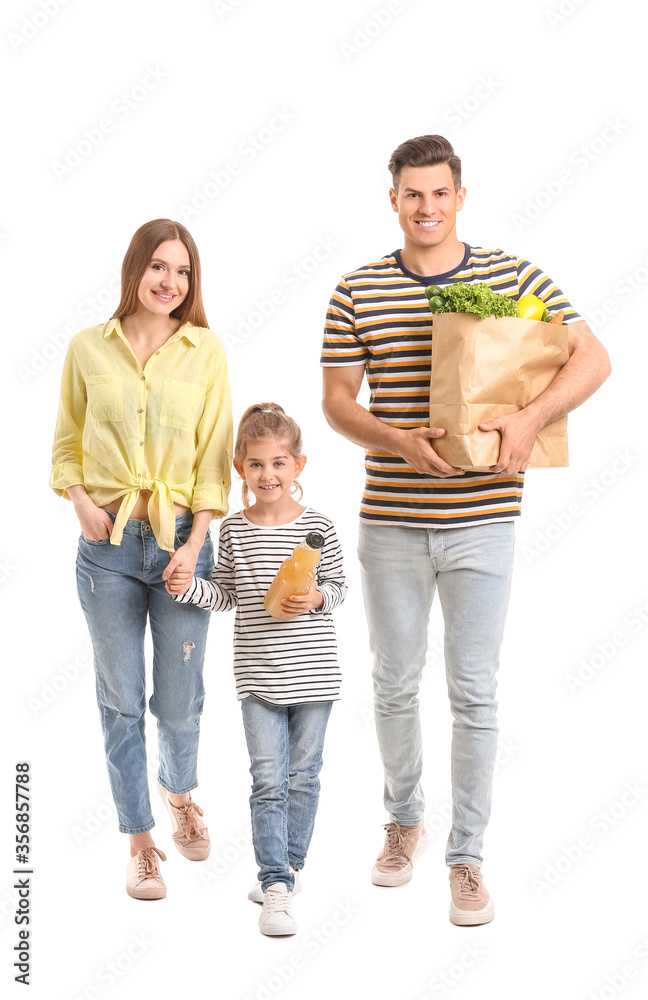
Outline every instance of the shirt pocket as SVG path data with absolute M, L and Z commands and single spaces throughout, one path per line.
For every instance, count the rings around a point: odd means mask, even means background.
M 123 376 L 103 375 L 86 376 L 87 406 L 87 419 L 91 422 L 101 422 L 106 421 L 119 422 L 123 421 Z
M 192 383 L 171 379 L 165 379 L 160 415 L 160 425 L 187 431 L 194 433 L 204 407 L 205 390 L 202 386 Z

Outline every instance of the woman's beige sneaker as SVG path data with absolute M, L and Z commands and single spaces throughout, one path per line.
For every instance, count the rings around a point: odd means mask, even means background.
M 262 911 L 259 920 L 259 927 L 262 934 L 274 936 L 289 935 L 296 933 L 297 929 L 292 913 L 292 894 L 283 881 L 269 885 L 264 894 Z
M 494 906 L 483 883 L 480 869 L 474 865 L 465 864 L 451 867 L 449 876 L 452 898 L 450 910 L 450 920 L 456 925 L 476 925 L 489 922 L 494 918 Z
M 162 860 L 166 860 L 164 853 L 156 847 L 152 846 L 138 851 L 137 855 L 131 858 L 127 867 L 127 874 L 126 889 L 129 896 L 140 899 L 157 899 L 166 897 L 166 886 L 159 869 L 158 857 Z
M 207 829 L 200 818 L 204 815 L 202 809 L 189 796 L 189 802 L 181 807 L 174 806 L 169 799 L 169 792 L 158 782 L 158 789 L 171 817 L 173 828 L 172 838 L 179 852 L 189 860 L 198 861 L 205 860 L 210 854 L 210 842 Z
M 371 874 L 372 884 L 384 886 L 398 886 L 410 881 L 413 873 L 413 863 L 420 855 L 427 845 L 426 834 L 423 822 L 413 826 L 401 826 L 393 821 L 384 826 L 386 837 L 384 847 L 377 859 Z

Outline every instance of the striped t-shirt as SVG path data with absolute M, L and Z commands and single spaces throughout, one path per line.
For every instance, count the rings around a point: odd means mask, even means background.
M 565 323 L 581 319 L 560 289 L 546 274 L 527 261 L 500 251 L 465 245 L 465 255 L 458 268 L 440 275 L 420 276 L 408 270 L 402 263 L 400 250 L 345 275 L 334 291 L 327 314 L 321 364 L 325 367 L 364 365 L 370 390 L 370 413 L 399 428 L 429 427 L 429 395 L 433 319 L 424 290 L 431 283 L 442 287 L 457 282 L 485 282 L 495 291 L 516 299 L 526 294 L 534 294 L 544 301 L 552 313 L 565 308 Z M 360 510 L 361 518 L 378 523 L 441 528 L 508 520 L 519 516 L 524 476 L 465 471 L 461 477 L 442 478 L 416 473 L 401 457 L 386 452 L 366 451 L 366 483 Z
M 346 590 L 340 545 L 334 528 L 329 519 L 307 507 L 295 521 L 279 526 L 254 525 L 241 511 L 221 521 L 218 560 L 211 581 L 195 578 L 187 592 L 176 600 L 216 611 L 225 611 L 237 606 L 234 635 L 234 666 L 237 696 L 241 700 L 251 695 L 274 704 L 287 705 L 337 700 L 340 696 L 340 671 L 337 660 L 336 639 L 331 611 L 344 600 Z M 325 539 L 316 573 L 316 586 L 323 596 L 323 606 L 288 621 L 275 620 L 263 607 L 264 598 L 281 564 L 309 532 L 320 532 Z

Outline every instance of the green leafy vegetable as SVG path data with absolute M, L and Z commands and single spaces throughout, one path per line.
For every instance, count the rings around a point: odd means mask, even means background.
M 443 306 L 436 302 L 435 307 L 432 311 L 436 313 L 475 313 L 482 319 L 488 316 L 500 317 L 507 316 L 517 316 L 517 308 L 515 300 L 507 296 L 493 291 L 487 283 L 471 283 L 459 282 L 446 286 L 443 290 Z

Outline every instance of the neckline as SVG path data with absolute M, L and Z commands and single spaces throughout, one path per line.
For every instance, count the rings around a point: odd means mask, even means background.
M 291 526 L 297 523 L 311 508 L 305 507 L 304 509 L 294 520 L 280 524 L 270 525 L 261 525 L 248 519 L 243 510 L 242 509 L 239 513 L 242 519 L 246 525 L 252 528 L 257 528 L 261 530 L 275 530 Z
M 464 242 L 463 245 L 465 249 L 464 255 L 461 261 L 455 268 L 443 273 L 424 276 L 415 273 L 406 268 L 402 261 L 400 249 L 394 251 L 393 255 L 399 268 L 406 276 L 420 284 L 428 285 L 437 283 L 454 275 L 464 268 L 471 253 L 471 249 L 470 245 Z

